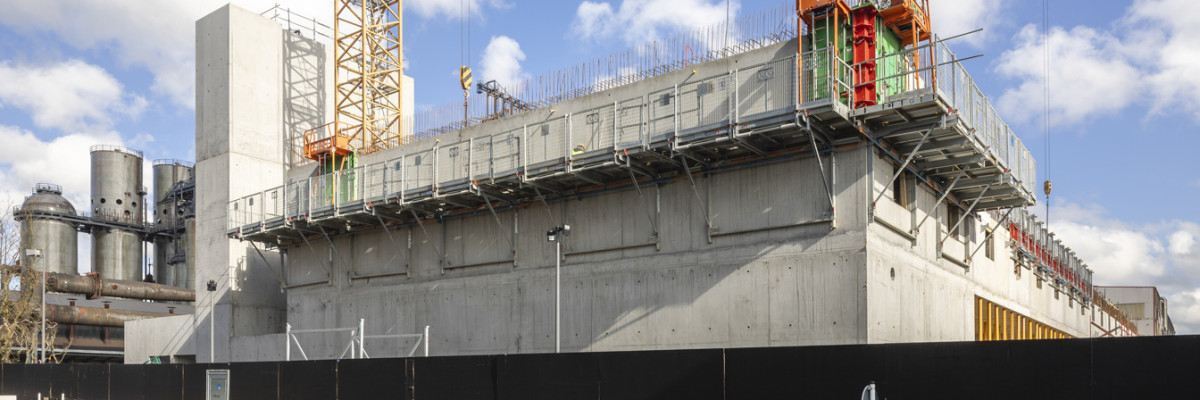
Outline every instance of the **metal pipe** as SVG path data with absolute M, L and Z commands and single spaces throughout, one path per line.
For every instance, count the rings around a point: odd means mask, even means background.
M 92 296 L 96 295 L 137 299 L 167 301 L 195 301 L 195 294 L 193 289 L 184 288 L 152 283 L 110 279 L 103 279 L 97 275 L 77 275 L 58 273 L 49 273 L 45 281 L 47 291 L 81 294 Z
M 556 286 L 555 309 L 555 352 L 560 353 L 560 343 L 561 345 L 560 334 L 561 308 L 560 298 L 561 289 L 561 240 L 556 242 Z
M 124 310 L 56 305 L 46 304 L 47 319 L 61 324 L 119 327 L 123 327 L 125 322 L 151 318 L 170 316 L 172 314 L 164 313 Z

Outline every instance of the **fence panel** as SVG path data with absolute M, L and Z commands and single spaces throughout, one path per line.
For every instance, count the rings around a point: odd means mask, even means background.
M 432 148 L 426 150 L 413 152 L 405 155 L 404 160 L 405 164 L 404 191 L 406 199 L 409 195 L 428 190 L 432 190 L 434 175 L 435 154 Z
M 404 190 L 405 155 L 394 159 L 387 161 L 384 166 L 387 171 L 385 175 L 385 180 L 386 190 L 384 195 L 389 198 L 401 196 Z
M 642 96 L 622 101 L 617 104 L 616 117 L 617 121 L 616 144 L 616 150 L 622 150 L 644 146 L 644 138 L 642 129 L 644 120 L 644 109 Z
M 439 186 L 444 186 L 449 183 L 462 181 L 467 179 L 469 175 L 470 147 L 470 141 L 461 141 L 454 143 L 445 145 L 438 147 L 437 166 L 437 182 Z
M 789 108 L 795 105 L 794 74 L 795 57 L 787 58 L 744 68 L 737 70 L 737 105 L 738 121 L 744 121 L 758 115 Z
M 522 147 L 521 144 L 524 128 L 517 128 L 510 131 L 498 134 L 492 136 L 493 172 L 494 177 L 499 178 L 505 176 L 515 175 L 521 168 Z
M 572 115 L 571 132 L 571 141 L 572 155 L 597 151 L 611 151 L 613 147 L 614 133 L 614 105 L 609 105 L 595 108 L 578 113 Z
M 550 119 L 542 123 L 534 125 L 529 125 L 526 134 L 526 151 L 526 166 L 528 167 L 545 162 L 555 160 L 565 156 L 567 147 L 566 140 L 568 136 L 567 127 L 567 120 L 565 116 Z
M 470 152 L 472 156 L 469 168 L 469 180 L 490 180 L 492 177 L 492 165 L 494 155 L 492 149 L 492 142 L 493 138 L 491 136 L 477 137 L 471 141 L 471 147 Z
M 675 132 L 675 107 L 676 97 L 674 88 L 668 88 L 650 93 L 649 98 L 649 120 L 648 139 L 650 143 L 655 143 L 664 141 L 673 136 Z

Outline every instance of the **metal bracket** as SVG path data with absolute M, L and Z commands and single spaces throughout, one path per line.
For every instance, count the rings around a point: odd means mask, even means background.
M 953 227 L 948 230 L 948 234 L 949 233 L 955 232 L 960 226 L 965 219 L 967 215 L 971 214 L 975 207 L 990 188 L 993 184 L 988 184 L 981 192 L 972 202 L 968 208 L 964 211 L 964 217 L 959 219 L 954 225 Z M 945 237 L 939 242 L 939 246 L 945 241 Z
M 379 221 L 381 226 L 385 231 L 391 242 L 397 249 L 396 254 L 384 264 L 385 266 L 389 264 L 395 260 L 400 256 L 400 251 L 401 247 L 395 240 L 393 235 L 388 227 L 386 222 L 379 215 L 375 215 Z
M 951 183 L 935 203 L 934 208 L 922 218 L 922 220 L 911 229 L 910 233 L 913 234 L 919 233 L 920 228 L 923 224 L 930 216 L 935 215 L 943 202 L 960 180 L 965 174 L 965 170 L 961 170 L 955 177 Z
M 328 285 L 333 286 L 332 267 L 328 262 L 323 260 L 322 265 L 327 273 Z M 293 228 L 300 234 L 301 238 L 313 254 L 316 255 L 316 250 L 311 244 L 307 237 L 303 232 L 296 228 Z
M 709 244 L 713 243 L 712 236 L 713 225 L 709 216 L 709 209 L 704 203 L 699 194 L 687 162 L 687 157 L 680 156 L 680 159 L 683 165 L 684 169 L 683 173 L 687 176 L 694 194 L 699 204 L 701 211 L 706 223 L 705 230 L 706 237 Z
M 646 213 L 647 217 L 652 227 L 653 231 L 655 246 L 656 250 L 661 250 L 661 245 L 659 231 L 656 220 L 653 217 L 647 208 Z M 628 157 L 626 157 L 626 166 L 632 182 L 639 197 L 644 203 L 645 199 L 639 183 L 634 173 L 634 170 L 629 162 Z M 656 194 L 656 212 L 658 203 Z
M 987 242 L 995 233 L 995 230 L 1000 228 L 1007 220 L 1014 209 L 1011 207 L 997 223 L 996 227 L 989 231 L 981 243 L 977 246 L 975 250 L 970 253 L 965 262 L 969 264 L 972 260 L 974 256 Z
M 482 191 L 478 191 L 479 195 L 482 196 L 489 211 L 494 218 L 500 228 L 503 230 L 504 226 L 498 216 L 491 203 L 491 199 Z M 509 236 L 505 236 L 506 240 L 509 242 L 510 246 L 515 253 L 515 245 L 513 239 Z
M 816 135 L 812 128 L 809 118 L 805 114 L 804 119 L 806 130 L 809 134 L 810 144 L 813 150 L 814 155 L 817 161 L 824 188 L 826 190 L 827 198 L 832 211 L 835 211 L 836 207 L 833 196 L 833 189 L 830 183 L 830 178 L 826 176 L 826 174 L 823 161 L 820 155 L 820 151 L 816 144 Z
M 410 209 L 410 211 L 416 221 L 422 232 L 439 257 L 439 263 L 441 267 L 441 273 L 444 274 L 445 272 L 446 261 L 445 256 L 442 252 L 438 247 L 433 239 L 429 235 L 423 224 L 423 222 L 419 215 L 416 214 L 415 210 Z
M 327 233 L 321 225 L 316 225 L 325 239 L 328 243 L 333 254 L 334 259 L 340 258 L 336 247 Z M 331 286 L 333 283 L 333 265 L 331 264 L 326 272 L 329 274 L 330 284 Z
M 931 135 L 933 131 L 940 123 L 931 124 L 914 149 L 909 154 L 901 165 L 897 167 L 895 173 L 885 186 L 885 190 L 880 192 L 871 203 L 871 207 L 874 208 L 876 204 L 883 196 L 886 192 L 886 188 L 891 186 L 897 178 L 899 178 L 921 149 Z
M 554 219 L 553 215 L 547 202 L 537 186 L 534 185 L 535 193 L 540 201 L 543 205 L 549 217 L 549 221 L 553 221 Z
M 251 242 L 252 246 L 256 252 L 268 267 L 274 270 L 274 268 L 271 268 L 271 264 L 265 257 L 263 253 L 252 240 Z M 280 277 L 279 282 L 281 291 L 285 290 L 287 285 Z M 281 264 L 281 270 L 277 272 L 279 272 L 279 276 L 282 277 L 283 272 L 282 270 L 283 266 Z

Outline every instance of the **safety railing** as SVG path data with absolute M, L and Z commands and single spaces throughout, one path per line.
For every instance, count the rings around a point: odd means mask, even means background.
M 850 65 L 835 54 L 833 49 L 829 47 L 800 53 L 801 64 L 800 73 L 801 106 L 806 108 L 810 105 L 830 103 L 836 102 L 845 105 L 853 104 L 853 95 L 852 85 L 853 73 Z
M 935 94 L 952 110 L 968 132 L 970 140 L 1010 172 L 1014 178 L 1020 180 L 1020 187 L 1029 194 L 1034 193 L 1035 171 L 1034 161 L 1030 153 L 999 115 L 970 75 L 945 44 L 936 40 L 930 43 L 883 56 L 873 60 L 876 64 L 877 78 L 872 82 L 862 82 L 857 85 L 875 83 L 878 97 L 877 102 L 882 103 Z
M 750 122 L 784 118 L 797 110 L 831 106 L 847 110 L 854 102 L 853 67 L 828 49 L 818 49 L 676 84 L 580 111 L 555 111 L 539 120 L 458 142 L 435 143 L 429 148 L 409 149 L 389 160 L 298 180 L 232 201 L 229 207 L 229 230 L 251 228 L 297 217 L 316 218 L 337 215 L 348 207 L 362 209 L 378 202 L 411 203 L 468 190 L 477 183 L 508 179 L 528 181 L 600 162 L 613 162 L 612 153 L 665 146 L 679 148 L 722 134 L 742 134 L 737 126 Z M 880 75 L 882 101 L 936 94 L 959 115 L 973 139 L 1022 181 L 1024 191 L 1033 193 L 1034 164 L 1029 152 L 998 116 L 966 72 L 942 44 L 931 44 L 943 58 L 921 57 L 913 49 L 879 58 L 885 72 Z
M 285 361 L 292 361 L 292 348 L 296 348 L 302 360 L 309 360 L 310 358 L 299 338 L 301 334 L 340 335 L 346 335 L 346 344 L 341 353 L 334 358 L 339 360 L 344 358 L 355 359 L 371 358 L 367 351 L 366 339 L 390 339 L 400 341 L 415 339 L 414 343 L 407 353 L 401 356 L 412 357 L 423 346 L 423 356 L 429 357 L 429 337 L 430 327 L 425 325 L 423 333 L 370 335 L 365 334 L 365 319 L 360 319 L 356 327 L 342 327 L 307 329 L 293 329 L 290 323 L 285 324 L 284 343 Z M 335 338 L 334 343 L 341 342 Z M 324 354 L 332 356 L 332 352 Z M 314 353 L 314 357 L 321 356 Z

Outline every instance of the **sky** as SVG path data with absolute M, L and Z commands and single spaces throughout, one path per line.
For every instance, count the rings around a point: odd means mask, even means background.
M 1155 285 L 1169 300 L 1170 315 L 1180 333 L 1200 333 L 1200 217 L 1193 199 L 1200 197 L 1200 169 L 1185 167 L 1191 150 L 1200 149 L 1200 28 L 1200 2 L 1185 0 L 1109 1 L 1099 8 L 1094 1 L 1048 1 L 930 0 L 934 30 L 943 37 L 983 30 L 948 42 L 959 56 L 983 55 L 963 64 L 1037 160 L 1039 181 L 1052 178 L 1054 190 L 1049 202 L 1049 227 L 1091 267 L 1096 285 Z M 38 181 L 62 184 L 66 195 L 77 207 L 88 202 L 88 148 L 95 144 L 118 144 L 144 150 L 147 160 L 173 158 L 193 161 L 195 124 L 194 21 L 225 4 L 221 1 L 88 0 L 0 1 L 0 206 L 17 205 Z M 406 74 L 414 77 L 417 110 L 462 101 L 456 73 L 463 63 L 475 69 L 476 81 L 515 82 L 669 35 L 721 23 L 726 17 L 786 5 L 779 0 L 609 0 L 605 1 L 411 0 L 404 1 Z M 327 23 L 333 20 L 330 0 L 284 1 L 282 7 Z M 260 13 L 276 5 L 274 0 L 237 0 L 233 4 Z M 1042 197 L 1034 212 L 1045 218 L 1047 201 Z M 1047 79 L 1049 83 L 1049 119 L 1044 117 Z M 81 255 L 89 254 L 89 239 L 81 237 Z

